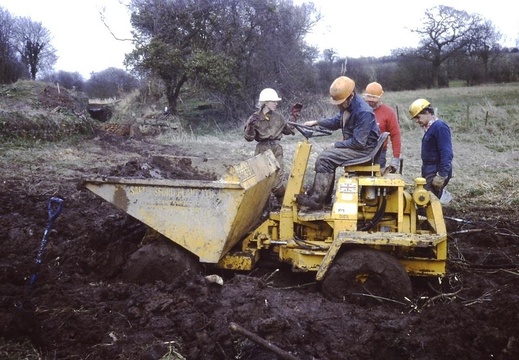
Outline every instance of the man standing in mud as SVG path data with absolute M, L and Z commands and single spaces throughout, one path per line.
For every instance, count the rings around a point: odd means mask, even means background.
M 412 119 L 423 128 L 425 132 L 422 141 L 421 151 L 422 165 L 421 176 L 426 179 L 426 183 L 425 188 L 435 194 L 438 199 L 441 199 L 445 187 L 452 176 L 452 166 L 453 152 L 451 136 L 451 130 L 447 124 L 436 116 L 430 102 L 425 99 L 417 99 L 409 106 L 409 112 Z
M 380 133 L 389 132 L 392 148 L 392 158 L 388 166 L 386 168 L 386 157 L 388 145 L 387 140 L 381 150 L 379 157 L 380 168 L 383 173 L 398 173 L 400 169 L 401 141 L 401 133 L 397 115 L 394 109 L 382 102 L 382 96 L 384 93 L 382 85 L 377 82 L 372 82 L 365 88 L 364 98 L 373 110 L 375 115 L 376 120 L 380 130 Z

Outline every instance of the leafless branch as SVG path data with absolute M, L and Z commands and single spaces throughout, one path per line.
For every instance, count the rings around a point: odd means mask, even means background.
M 403 302 L 392 299 L 374 295 L 370 294 L 362 293 L 352 293 L 352 295 L 355 295 L 369 297 L 379 300 L 388 301 L 388 302 L 392 302 L 406 306 L 409 305 Z
M 450 293 L 442 293 L 432 297 L 425 302 L 422 307 L 426 307 L 434 303 L 435 301 L 448 299 L 447 300 L 451 301 L 455 300 L 458 296 L 457 295 L 461 292 L 463 288 L 460 288 L 460 289 L 454 292 Z
M 266 283 L 268 283 L 268 282 L 275 274 L 279 272 L 279 269 L 275 269 L 272 273 L 265 277 L 263 281 Z
M 133 41 L 133 39 L 125 38 L 120 38 L 115 35 L 108 24 L 106 22 L 106 18 L 104 13 L 105 9 L 104 7 L 103 10 L 99 11 L 100 18 L 103 24 L 108 30 L 114 39 L 118 40 L 119 41 Z
M 312 283 L 307 283 L 293 286 L 285 287 L 275 287 L 276 289 L 281 290 L 298 289 L 303 288 L 309 286 L 315 285 L 317 283 L 315 282 L 310 282 Z
M 247 330 L 232 321 L 229 326 L 230 330 L 246 337 L 252 341 L 279 356 L 284 359 L 291 360 L 297 360 L 297 358 L 291 354 L 281 349 L 262 338 L 256 334 L 251 332 Z
M 448 235 L 450 236 L 460 234 L 465 234 L 472 233 L 481 232 L 484 230 L 482 229 L 465 229 L 467 230 L 462 230 L 449 233 Z

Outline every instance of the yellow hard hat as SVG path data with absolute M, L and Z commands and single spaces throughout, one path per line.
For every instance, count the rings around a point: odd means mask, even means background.
M 366 101 L 379 101 L 382 96 L 384 92 L 382 86 L 377 82 L 372 82 L 366 86 L 364 97 Z
M 417 99 L 410 105 L 409 109 L 409 113 L 411 117 L 412 118 L 416 117 L 421 111 L 431 105 L 431 103 L 425 99 Z
M 335 105 L 338 105 L 342 103 L 353 93 L 355 86 L 355 82 L 351 79 L 345 76 L 341 76 L 334 80 L 335 81 L 331 84 L 329 92 L 331 97 L 330 102 Z
M 268 101 L 276 102 L 282 100 L 274 89 L 270 88 L 264 88 L 260 93 L 258 102 L 270 102 Z

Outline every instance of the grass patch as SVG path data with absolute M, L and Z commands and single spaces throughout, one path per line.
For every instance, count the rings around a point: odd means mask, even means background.
M 479 204 L 502 206 L 517 206 L 518 200 L 516 165 L 519 161 L 517 134 L 519 130 L 519 83 L 467 87 L 460 87 L 384 93 L 383 101 L 397 110 L 402 132 L 402 156 L 404 160 L 403 176 L 410 185 L 414 178 L 420 176 L 421 161 L 420 152 L 423 130 L 409 117 L 408 107 L 417 98 L 426 98 L 431 102 L 440 118 L 446 121 L 452 129 L 454 152 L 453 170 L 455 174 L 448 187 L 455 199 L 451 206 L 471 206 Z M 50 90 L 49 85 L 36 82 L 25 82 L 0 89 L 0 143 L 6 146 L 2 150 L 37 146 L 42 143 L 80 138 L 91 132 L 91 120 L 85 120 L 73 113 L 77 110 L 66 111 L 63 106 L 56 106 L 51 100 L 64 101 L 62 96 Z M 242 128 L 246 119 L 228 119 L 222 105 L 190 100 L 179 105 L 180 113 L 176 116 L 169 116 L 165 121 L 179 123 L 179 126 L 158 136 L 154 141 L 167 144 L 182 143 L 195 147 L 204 147 L 210 151 L 211 146 L 226 146 L 230 152 L 246 157 L 254 153 L 254 143 L 248 143 L 243 139 Z M 163 112 L 163 103 L 140 105 L 138 93 L 134 93 L 118 102 L 111 122 L 137 122 L 145 123 L 150 119 L 160 117 Z M 318 95 L 305 98 L 300 122 L 332 116 L 338 108 L 328 103 L 328 96 Z M 311 175 L 316 155 L 329 143 L 341 138 L 340 131 L 336 131 L 331 136 L 312 139 L 313 146 L 308 171 Z M 294 136 L 285 136 L 282 141 L 285 152 L 285 169 L 290 170 L 295 145 L 303 139 L 299 133 Z M 287 117 L 291 103 L 287 101 L 281 101 L 279 111 Z M 78 97 L 69 94 L 69 105 L 82 103 Z M 30 90 L 30 84 L 34 85 L 35 89 Z M 392 155 L 389 146 L 388 157 Z

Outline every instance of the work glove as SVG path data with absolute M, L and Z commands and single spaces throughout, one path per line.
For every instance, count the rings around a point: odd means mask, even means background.
M 437 191 L 441 190 L 444 185 L 446 179 L 447 178 L 439 175 L 437 175 L 433 178 L 432 183 L 433 188 L 437 190 Z
M 247 125 L 254 125 L 256 122 L 261 120 L 261 116 L 259 114 L 255 113 L 248 118 Z
M 294 126 L 290 124 L 287 124 L 286 127 L 290 134 L 291 135 L 295 135 Z
M 398 173 L 400 168 L 400 159 L 398 158 L 392 158 L 390 163 L 385 170 L 384 173 Z
M 291 117 L 293 121 L 297 121 L 297 120 L 300 116 L 301 110 L 303 107 L 304 106 L 300 103 L 295 103 L 291 108 Z
M 258 114 L 252 114 L 247 121 L 245 128 L 245 133 L 247 138 L 248 137 L 252 139 L 255 135 L 255 131 L 254 128 L 255 123 L 261 119 L 260 115 Z
M 291 106 L 293 107 L 290 110 L 290 112 L 289 121 L 293 122 L 297 122 L 297 121 L 301 115 L 301 109 L 303 108 L 303 104 L 297 103 Z

